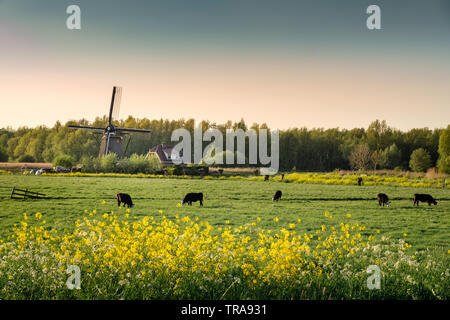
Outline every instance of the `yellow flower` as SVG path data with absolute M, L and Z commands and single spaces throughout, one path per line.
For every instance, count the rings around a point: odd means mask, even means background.
M 36 219 L 38 219 L 38 220 L 42 218 L 42 214 L 39 212 L 38 211 L 35 215 Z
M 159 210 L 158 213 L 161 214 L 163 213 L 163 210 Z
M 177 207 L 181 207 L 182 206 L 181 203 L 177 203 Z
M 104 205 L 106 204 L 106 201 L 104 200 L 103 199 L 101 203 Z
M 275 222 L 279 222 L 279 218 L 277 217 L 275 218 L 274 219 Z
M 346 216 L 347 218 L 351 218 L 351 214 L 347 214 Z
M 405 233 L 404 232 L 403 237 L 406 237 L 408 235 Z
M 301 223 L 302 220 L 299 218 L 298 220 L 297 218 L 297 223 Z
M 290 222 L 289 227 L 290 229 L 294 229 L 295 228 L 295 224 L 291 223 Z

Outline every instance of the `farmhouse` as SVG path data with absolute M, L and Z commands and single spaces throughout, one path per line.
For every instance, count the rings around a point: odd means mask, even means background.
M 180 154 L 172 154 L 173 147 L 164 144 L 160 144 L 151 149 L 147 155 L 147 157 L 151 155 L 156 155 L 159 159 L 163 165 L 172 165 L 174 164 L 173 160 L 177 160 L 181 159 L 182 155 L 181 151 Z

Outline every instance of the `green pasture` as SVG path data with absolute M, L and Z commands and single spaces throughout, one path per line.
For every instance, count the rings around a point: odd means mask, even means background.
M 319 229 L 321 225 L 328 225 L 340 222 L 358 222 L 367 226 L 366 232 L 372 234 L 379 230 L 381 235 L 387 235 L 393 238 L 404 238 L 413 245 L 412 250 L 440 247 L 448 250 L 450 230 L 450 194 L 448 189 L 383 186 L 323 185 L 309 184 L 286 183 L 270 181 L 180 179 L 158 179 L 136 178 L 36 176 L 2 175 L 0 179 L 0 236 L 5 237 L 14 224 L 22 221 L 24 211 L 29 215 L 41 212 L 49 227 L 60 229 L 72 229 L 75 221 L 81 217 L 85 209 L 105 212 L 118 210 L 115 195 L 119 192 L 130 193 L 135 204 L 130 216 L 140 218 L 150 215 L 157 216 L 160 209 L 166 217 L 183 216 L 198 217 L 214 226 L 224 225 L 228 219 L 231 226 L 247 225 L 260 217 L 262 225 L 268 229 L 279 229 L 295 222 L 297 232 L 301 234 Z M 41 192 L 47 195 L 47 199 L 33 200 L 13 200 L 8 197 L 13 186 Z M 204 192 L 204 207 L 200 207 L 198 202 L 190 206 L 176 207 L 187 192 Z M 430 207 L 425 203 L 421 203 L 419 207 L 413 207 L 413 193 L 429 193 L 437 199 L 439 205 Z M 387 193 L 392 202 L 391 207 L 379 207 L 375 196 L 380 192 Z M 276 190 L 281 190 L 283 194 L 282 200 L 274 204 L 271 199 Z M 324 216 L 326 210 L 332 215 L 334 219 L 329 219 Z M 296 223 L 300 217 L 302 223 Z M 273 221 L 277 217 L 279 222 Z

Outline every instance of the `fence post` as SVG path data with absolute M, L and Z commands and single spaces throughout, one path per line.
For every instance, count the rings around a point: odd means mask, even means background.
M 14 198 L 15 188 L 14 186 L 11 194 L 11 199 L 13 199 Z

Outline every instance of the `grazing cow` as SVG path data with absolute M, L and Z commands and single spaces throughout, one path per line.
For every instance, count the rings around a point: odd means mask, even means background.
M 186 195 L 181 203 L 183 206 L 186 202 L 187 203 L 192 206 L 192 202 L 200 201 L 200 206 L 203 206 L 203 193 L 188 193 Z
M 390 203 L 389 199 L 387 195 L 383 193 L 379 193 L 377 196 L 378 202 L 379 202 L 379 206 L 383 205 L 384 207 L 385 203 L 387 207 L 388 205 L 389 207 Z
M 123 193 L 118 193 L 117 196 L 118 205 L 120 208 L 121 203 L 122 203 L 130 208 L 134 207 L 134 205 L 131 198 L 129 194 Z
M 269 181 L 269 175 L 265 175 L 264 181 Z
M 363 185 L 362 184 L 363 179 L 360 177 L 358 177 L 357 180 L 357 185 L 359 186 Z
M 414 202 L 413 206 L 417 204 L 417 206 L 419 206 L 419 202 L 427 202 L 429 206 L 433 203 L 434 205 L 438 205 L 437 204 L 436 200 L 430 195 L 428 194 L 414 194 Z
M 278 201 L 281 200 L 282 193 L 279 189 L 278 192 L 277 190 L 272 200 L 274 203 L 274 201 Z

